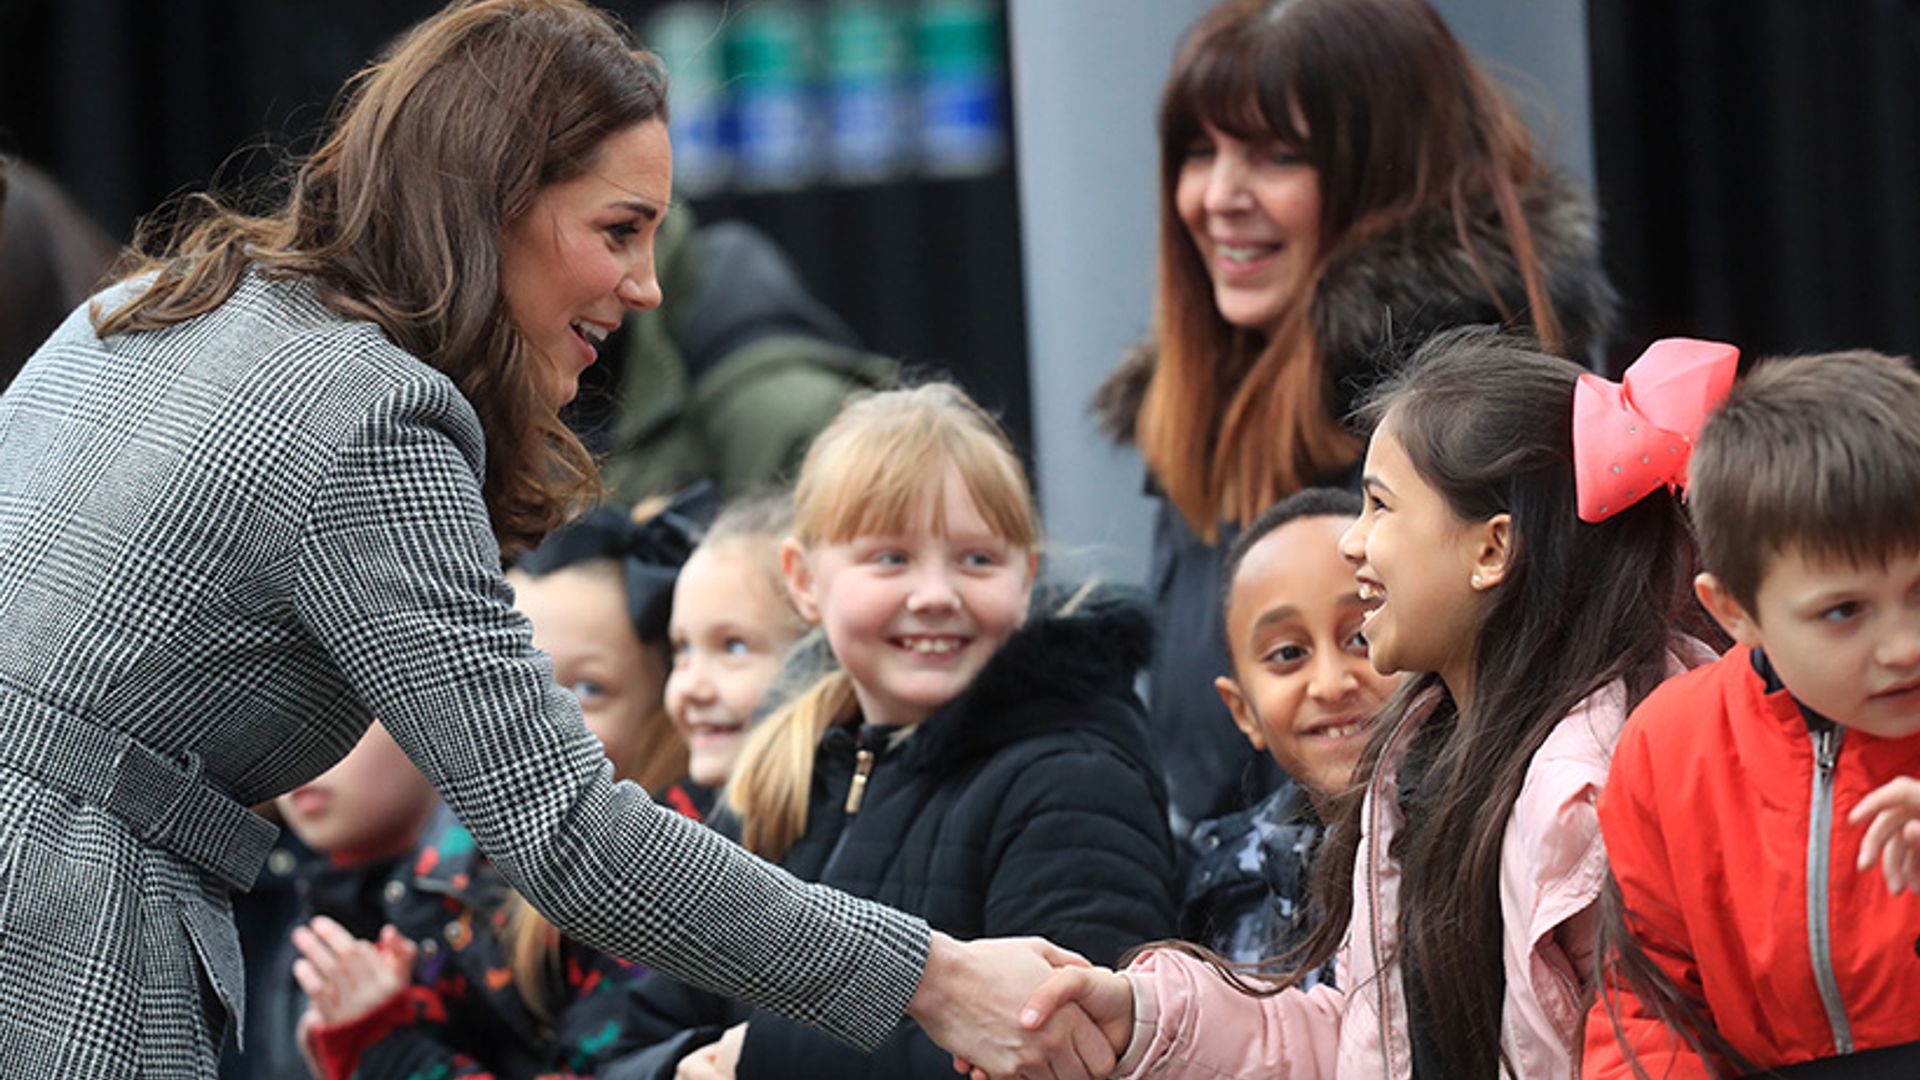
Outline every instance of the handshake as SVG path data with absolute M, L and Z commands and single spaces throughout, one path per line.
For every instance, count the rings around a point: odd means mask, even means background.
M 907 1010 L 934 1042 L 954 1054 L 955 1070 L 977 1080 L 1089 1080 L 1110 1076 L 1133 1035 L 1134 992 L 1128 979 L 1040 938 L 1006 938 L 961 942 L 936 931 L 932 936 L 926 968 Z M 311 1002 L 300 1024 L 299 1044 L 315 1077 L 350 1074 L 351 1057 L 332 1051 L 333 1034 L 391 1005 L 406 987 L 415 955 L 414 946 L 389 926 L 375 942 L 362 941 L 324 916 L 295 931 L 292 940 L 301 955 L 293 973 Z
M 907 1011 L 936 1043 L 955 1054 L 955 1069 L 976 1079 L 1019 1078 L 1026 1080 L 1085 1080 L 1110 1076 L 1132 1037 L 1134 997 L 1129 979 L 1039 938 L 1012 938 L 959 942 L 937 931 L 933 936 L 926 971 Z

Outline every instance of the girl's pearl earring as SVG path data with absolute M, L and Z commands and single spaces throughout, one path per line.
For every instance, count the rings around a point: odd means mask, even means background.
M 1485 580 L 1480 573 L 1476 572 L 1470 576 L 1470 583 L 1471 587 L 1477 590 L 1486 588 Z

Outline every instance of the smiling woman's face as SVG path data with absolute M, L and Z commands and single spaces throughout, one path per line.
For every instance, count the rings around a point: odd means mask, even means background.
M 1235 326 L 1271 335 L 1305 282 L 1318 247 L 1321 198 L 1319 172 L 1295 150 L 1277 141 L 1243 142 L 1208 124 L 1187 151 L 1175 187 L 1175 208 L 1212 280 L 1215 304 L 1222 319 Z
M 592 166 L 583 175 L 545 186 L 526 212 L 508 224 L 503 233 L 500 259 L 501 291 L 507 310 L 537 361 L 548 373 L 547 386 L 555 408 L 573 399 L 580 374 L 596 360 L 599 342 L 619 326 L 628 310 L 656 308 L 663 298 L 655 273 L 653 244 L 657 225 L 669 206 L 672 171 L 667 129 L 660 120 L 647 120 L 603 140 Z

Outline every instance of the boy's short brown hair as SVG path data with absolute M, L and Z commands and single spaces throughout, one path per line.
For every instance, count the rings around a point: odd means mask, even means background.
M 1764 361 L 1735 385 L 1728 399 L 1706 423 L 1691 457 L 1688 503 L 1704 567 L 1750 612 L 1772 556 L 1791 548 L 1808 557 L 1858 563 L 1879 562 L 1920 548 L 1920 377 L 1902 359 L 1858 349 Z

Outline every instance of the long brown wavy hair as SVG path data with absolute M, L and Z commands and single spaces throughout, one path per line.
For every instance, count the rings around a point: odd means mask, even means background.
M 582 175 L 594 167 L 604 139 L 642 122 L 666 119 L 666 91 L 663 71 L 612 16 L 576 0 L 459 0 L 408 32 L 380 59 L 353 75 L 343 90 L 326 139 L 311 156 L 291 164 L 290 190 L 277 210 L 256 216 L 202 192 L 143 223 L 124 276 L 153 275 L 150 285 L 111 312 L 94 310 L 100 336 L 164 328 L 209 312 L 229 298 L 249 271 L 310 281 L 322 302 L 344 317 L 372 321 L 396 345 L 452 378 L 478 413 L 486 438 L 485 498 L 497 538 L 509 554 L 526 549 L 600 491 L 594 462 L 542 391 L 542 364 L 510 320 L 499 288 L 502 229 L 531 207 L 543 186 Z
M 1499 1044 L 1503 1006 L 1503 929 L 1499 883 L 1502 839 L 1529 765 L 1551 732 L 1583 699 L 1618 680 L 1630 710 L 1664 679 L 1675 634 L 1712 635 L 1706 616 L 1691 597 L 1697 558 L 1679 501 L 1662 490 L 1596 526 L 1578 520 L 1572 469 L 1572 402 L 1579 366 L 1538 352 L 1522 340 L 1478 328 L 1438 334 L 1370 400 L 1362 417 L 1389 425 L 1422 479 L 1439 491 L 1456 517 L 1473 523 L 1508 513 L 1513 537 L 1508 570 L 1477 633 L 1471 698 L 1457 702 L 1436 673 L 1407 678 L 1385 707 L 1349 791 L 1336 798 L 1314 867 L 1310 909 L 1321 920 L 1300 950 L 1270 963 L 1288 972 L 1270 983 L 1241 971 L 1222 972 L 1247 993 L 1275 994 L 1331 960 L 1349 930 L 1364 797 L 1388 742 L 1406 720 L 1421 722 L 1401 776 L 1408 823 L 1388 854 L 1403 866 L 1399 956 L 1416 974 L 1406 989 L 1422 1006 L 1434 1044 L 1453 1075 L 1487 1078 L 1506 1066 Z
M 1325 356 L 1312 317 L 1314 290 L 1328 265 L 1417 214 L 1444 207 L 1496 310 L 1505 307 L 1467 229 L 1474 213 L 1491 204 L 1497 211 L 1525 290 L 1532 330 L 1551 352 L 1562 343 L 1519 194 L 1539 174 L 1538 156 L 1526 127 L 1425 0 L 1226 0 L 1201 19 L 1180 48 L 1159 107 L 1161 189 L 1157 367 L 1138 414 L 1138 446 L 1164 494 L 1197 533 L 1211 540 L 1222 516 L 1242 525 L 1280 498 L 1357 460 L 1361 448 L 1336 412 L 1332 387 L 1346 358 Z M 1294 150 L 1319 172 L 1321 212 L 1314 260 L 1271 337 L 1230 325 L 1217 313 L 1210 276 L 1175 207 L 1175 191 L 1188 151 L 1206 124 L 1247 142 L 1274 140 Z

